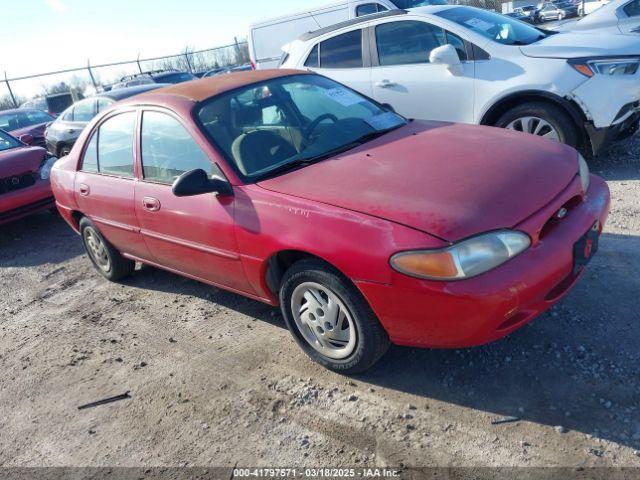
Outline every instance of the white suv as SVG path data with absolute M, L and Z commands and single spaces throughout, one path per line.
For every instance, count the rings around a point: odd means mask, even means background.
M 387 12 L 325 28 L 305 35 L 285 47 L 282 68 L 311 69 L 343 83 L 410 118 L 482 124 L 514 129 L 558 140 L 578 148 L 586 154 L 597 155 L 608 142 L 633 134 L 637 129 L 640 118 L 640 40 L 636 37 L 620 35 L 597 35 L 548 32 L 499 14 L 466 6 L 432 6 L 403 11 Z

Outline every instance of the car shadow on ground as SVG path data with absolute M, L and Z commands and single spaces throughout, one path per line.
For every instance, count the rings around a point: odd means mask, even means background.
M 609 181 L 640 180 L 640 143 L 637 138 L 638 134 L 630 138 L 613 144 L 601 155 L 589 161 L 591 171 Z
M 0 267 L 28 267 L 49 264 L 57 264 L 84 254 L 82 243 L 78 235 L 74 233 L 59 215 L 47 212 L 43 212 L 0 226 Z

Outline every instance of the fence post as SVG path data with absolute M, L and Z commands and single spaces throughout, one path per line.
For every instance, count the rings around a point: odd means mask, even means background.
M 140 55 L 139 53 L 136 61 L 136 62 L 138 66 L 140 74 L 144 73 L 143 72 L 140 62 Z
M 93 85 L 97 92 L 98 86 L 95 79 L 91 69 L 90 63 L 90 59 L 88 59 L 87 62 L 87 68 Z
M 187 64 L 188 68 L 190 73 L 193 73 L 193 68 L 189 59 L 188 53 L 186 50 L 184 54 Z
M 18 108 L 18 104 L 14 95 L 11 88 L 7 75 L 6 71 L 4 72 L 5 82 L 6 84 L 13 103 L 15 108 Z

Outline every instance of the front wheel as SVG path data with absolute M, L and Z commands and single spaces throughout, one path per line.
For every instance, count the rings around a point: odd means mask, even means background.
M 293 265 L 285 274 L 280 291 L 280 303 L 287 326 L 298 344 L 312 360 L 331 370 L 345 374 L 356 374 L 371 368 L 384 354 L 389 346 L 388 336 L 369 305 L 359 291 L 340 273 L 318 260 L 303 260 Z
M 516 106 L 505 112 L 494 125 L 499 127 L 531 134 L 539 136 L 566 144 L 575 148 L 577 145 L 577 133 L 573 122 L 567 113 L 562 109 L 552 104 L 540 102 L 531 102 Z

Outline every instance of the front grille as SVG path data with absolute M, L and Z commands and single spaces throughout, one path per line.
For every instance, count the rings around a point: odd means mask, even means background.
M 35 175 L 32 173 L 23 174 L 4 178 L 0 179 L 0 195 L 19 190 L 33 186 L 36 182 Z
M 574 196 L 560 208 L 566 210 L 565 216 L 563 218 L 559 218 L 558 215 L 560 209 L 554 213 L 554 214 L 545 224 L 542 228 L 539 235 L 539 240 L 541 240 L 558 226 L 560 225 L 563 220 L 570 216 L 572 212 L 576 207 L 582 203 L 583 199 L 579 196 Z

